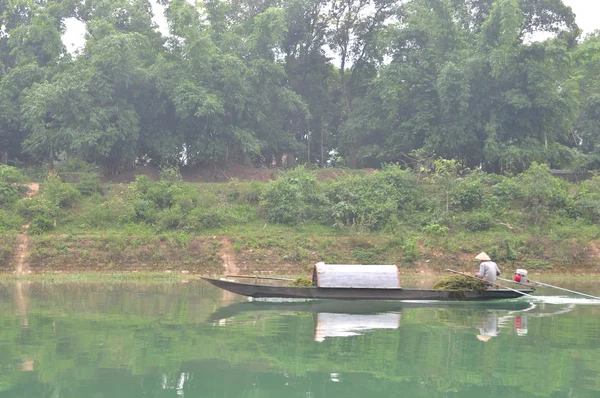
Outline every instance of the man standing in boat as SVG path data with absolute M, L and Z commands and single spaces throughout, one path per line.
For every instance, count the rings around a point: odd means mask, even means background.
M 479 272 L 474 275 L 486 282 L 495 283 L 497 278 L 500 274 L 500 270 L 495 262 L 491 261 L 491 258 L 484 252 L 482 252 L 476 256 L 475 259 L 480 260 L 480 265 Z

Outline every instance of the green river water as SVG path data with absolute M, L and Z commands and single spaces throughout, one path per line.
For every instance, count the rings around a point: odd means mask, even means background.
M 448 397 L 489 398 L 526 397 L 600 398 L 600 305 L 584 298 L 568 297 L 550 289 L 537 292 L 544 298 L 485 303 L 384 303 L 315 301 L 307 302 L 251 302 L 196 280 L 185 283 L 146 284 L 58 283 L 26 282 L 0 284 L 0 398 L 33 397 L 63 398 L 88 397 L 192 397 L 246 398 L 286 397 L 311 398 Z M 570 283 L 569 288 L 599 294 L 596 282 Z

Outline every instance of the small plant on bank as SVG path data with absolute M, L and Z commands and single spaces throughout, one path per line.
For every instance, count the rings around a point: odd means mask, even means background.
M 82 177 L 79 181 L 75 186 L 75 189 L 80 192 L 81 195 L 86 196 L 91 196 L 94 194 L 101 194 L 103 193 L 100 180 L 96 174 L 86 173 Z
M 471 211 L 480 208 L 483 202 L 485 185 L 484 186 L 482 173 L 476 172 L 477 173 L 472 173 L 465 177 L 456 179 L 452 187 L 450 195 L 451 195 L 450 201 L 453 206 L 454 207 L 463 211 Z
M 348 175 L 332 182 L 325 183 L 325 190 L 328 200 L 328 211 L 335 225 L 339 227 L 359 228 L 364 231 L 372 231 L 385 229 L 398 229 L 398 225 L 394 225 L 394 220 L 407 219 L 412 218 L 416 210 L 423 202 L 421 193 L 418 187 L 416 178 L 410 171 L 404 170 L 395 165 L 388 165 L 378 172 L 365 176 Z
M 26 178 L 17 168 L 0 164 L 0 206 L 7 206 L 15 202 L 27 191 L 26 187 L 22 185 Z
M 580 216 L 587 220 L 588 222 L 596 224 L 596 223 L 600 222 L 600 176 L 596 175 L 590 180 L 585 181 L 581 183 L 579 191 L 575 197 L 575 206 Z
M 569 202 L 568 183 L 552 175 L 548 166 L 538 164 L 534 162 L 529 169 L 516 178 L 519 188 L 517 192 L 518 198 L 522 199 L 526 210 L 525 217 L 527 222 L 534 225 L 547 220 L 551 211 L 565 210 Z
M 449 228 L 445 226 L 442 226 L 438 224 L 433 224 L 423 227 L 422 230 L 423 232 L 429 235 L 438 237 L 443 236 L 447 236 L 449 232 Z
M 403 258 L 408 262 L 412 262 L 416 260 L 420 257 L 421 253 L 417 244 L 417 240 L 415 237 L 411 237 L 402 245 L 401 249 L 403 253 Z
M 494 226 L 496 222 L 492 216 L 488 213 L 484 212 L 478 212 L 476 213 L 467 213 L 464 217 L 463 225 L 467 231 L 475 232 L 486 231 L 490 229 Z
M 71 184 L 65 183 L 62 182 L 58 174 L 50 172 L 42 187 L 41 194 L 45 200 L 61 208 L 70 208 L 81 195 Z
M 24 220 L 19 214 L 12 211 L 7 211 L 0 208 L 0 234 L 19 230 L 24 221 Z
M 319 208 L 325 203 L 326 199 L 320 188 L 314 173 L 301 167 L 288 171 L 279 175 L 276 180 L 269 182 L 263 191 L 261 198 L 261 207 L 268 221 L 283 224 L 295 225 L 312 219 L 319 215 Z
M 549 263 L 548 261 L 542 260 L 526 260 L 524 264 L 525 268 L 532 269 L 547 269 L 552 268 Z

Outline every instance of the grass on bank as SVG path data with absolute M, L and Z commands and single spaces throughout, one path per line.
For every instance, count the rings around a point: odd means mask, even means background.
M 193 280 L 201 280 L 198 275 L 188 274 L 183 274 L 180 272 L 172 272 L 168 271 L 154 272 L 133 271 L 127 272 L 119 271 L 117 272 L 76 272 L 74 273 L 52 272 L 25 274 L 20 274 L 10 273 L 0 274 L 0 283 L 12 283 L 22 281 L 41 282 L 64 283 L 116 283 L 137 282 L 147 284 L 158 283 L 162 284 L 172 282 L 187 282 Z
M 32 238 L 31 265 L 37 271 L 56 269 L 112 271 L 116 269 L 186 269 L 213 275 L 222 270 L 221 251 L 232 250 L 242 270 L 257 271 L 279 269 L 288 274 L 296 273 L 318 261 L 345 263 L 394 263 L 408 270 L 423 266 L 434 270 L 470 264 L 474 255 L 483 249 L 504 266 L 519 264 L 526 268 L 547 270 L 559 265 L 595 264 L 597 254 L 589 248 L 600 236 L 600 178 L 574 184 L 554 178 L 545 166 L 535 165 L 520 176 L 508 177 L 475 172 L 462 175 L 432 171 L 420 179 L 410 171 L 391 166 L 371 174 L 341 174 L 334 180 L 319 180 L 313 172 L 301 168 L 281 174 L 269 183 L 232 181 L 220 184 L 185 184 L 176 170 L 166 169 L 158 182 L 142 176 L 130 184 L 101 184 L 97 176 L 87 173 L 50 174 L 42 184 L 40 194 L 30 199 L 22 199 L 18 184 L 5 185 L 9 193 L 0 205 L 4 214 L 14 214 L 30 224 L 29 234 Z M 7 241 L 0 248 L 0 259 L 6 266 L 11 239 L 16 235 L 15 217 L 0 219 Z

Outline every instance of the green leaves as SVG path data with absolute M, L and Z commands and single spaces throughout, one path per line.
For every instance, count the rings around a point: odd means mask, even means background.
M 278 223 L 295 225 L 302 222 L 306 222 L 318 216 L 320 206 L 324 203 L 326 199 L 317 182 L 315 174 L 302 168 L 298 168 L 281 174 L 276 180 L 270 182 L 265 188 L 261 197 L 261 205 L 268 221 Z
M 22 194 L 26 191 L 26 188 L 20 184 L 25 181 L 25 178 L 17 168 L 0 164 L 0 209 L 13 203 L 19 199 Z M 4 216 L 8 218 L 8 215 Z
M 211 0 L 195 5 L 179 0 L 164 5 L 170 37 L 163 37 L 153 21 L 152 6 L 147 0 L 103 0 L 35 3 L 29 0 L 16 0 L 0 7 L 0 144 L 2 158 L 39 162 L 70 156 L 101 164 L 109 175 L 132 167 L 140 157 L 155 166 L 214 165 L 232 161 L 265 165 L 282 164 L 281 159 L 324 166 L 331 153 L 341 154 L 349 166 L 380 167 L 383 163 L 404 161 L 414 149 L 457 161 L 470 168 L 483 167 L 486 171 L 515 173 L 525 170 L 533 161 L 550 163 L 553 167 L 567 167 L 584 162 L 568 148 L 595 153 L 598 147 L 600 81 L 597 77 L 599 47 L 596 35 L 578 45 L 573 12 L 559 0 L 413 0 L 400 3 L 392 0 L 344 1 L 315 0 L 222 2 Z M 71 16 L 86 24 L 86 47 L 74 57 L 65 52 L 61 40 L 64 20 Z M 531 42 L 533 31 L 555 35 L 545 41 Z
M 354 111 L 343 128 L 342 138 L 363 147 L 357 153 L 364 164 L 375 165 L 383 161 L 403 161 L 412 150 L 421 149 L 449 159 L 454 159 L 471 168 L 480 167 L 493 172 L 519 172 L 527 169 L 533 161 L 550 163 L 554 166 L 567 167 L 570 156 L 562 149 L 575 144 L 570 136 L 577 111 L 577 94 L 570 73 L 573 65 L 569 54 L 571 43 L 562 36 L 537 43 L 526 43 L 524 34 L 532 29 L 561 30 L 555 22 L 563 20 L 565 32 L 570 29 L 570 13 L 552 2 L 536 1 L 534 8 L 529 3 L 516 0 L 496 0 L 488 8 L 484 2 L 472 3 L 438 0 L 413 0 L 401 8 L 402 22 L 387 32 L 394 35 L 390 49 L 391 63 L 383 68 L 371 82 L 363 98 L 354 102 Z

